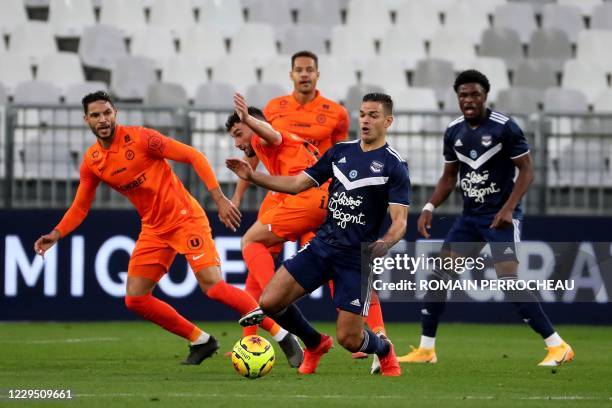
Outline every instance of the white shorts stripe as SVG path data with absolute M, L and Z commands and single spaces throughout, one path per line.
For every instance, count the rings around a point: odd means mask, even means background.
M 520 220 L 516 219 L 512 219 L 513 226 L 514 230 L 514 241 L 515 243 L 519 243 L 521 241 L 520 238 Z

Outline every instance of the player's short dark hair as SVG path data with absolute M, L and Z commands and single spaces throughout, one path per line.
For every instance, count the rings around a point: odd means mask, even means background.
M 88 105 L 93 102 L 101 100 L 108 102 L 114 107 L 113 101 L 110 95 L 104 91 L 100 90 L 95 92 L 87 94 L 82 98 L 82 102 L 84 113 L 87 114 L 88 112 Z
M 236 112 L 229 115 L 225 124 L 226 131 L 229 132 L 234 125 L 240 122 L 240 118 Z M 249 115 L 261 120 L 266 120 L 263 112 L 259 109 L 249 105 L 248 110 Z
M 382 104 L 384 112 L 390 116 L 393 112 L 393 102 L 392 97 L 388 95 L 383 93 L 369 93 L 363 96 L 362 102 L 378 102 Z
M 490 89 L 490 84 L 488 78 L 482 73 L 474 69 L 470 69 L 461 72 L 456 78 L 453 87 L 456 93 L 461 85 L 469 83 L 477 83 L 482 86 L 486 93 L 489 93 Z
M 294 64 L 296 59 L 302 57 L 310 58 L 315 61 L 315 65 L 318 69 L 318 58 L 316 54 L 310 51 L 304 50 L 296 53 L 292 55 L 291 60 L 291 67 L 293 70 Z

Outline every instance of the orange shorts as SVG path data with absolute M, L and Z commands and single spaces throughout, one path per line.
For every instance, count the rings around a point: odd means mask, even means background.
M 322 224 L 325 219 L 327 211 L 326 209 L 328 192 L 327 186 L 317 188 L 312 188 L 295 195 L 282 195 L 280 200 L 263 214 L 260 212 L 258 219 L 261 223 L 268 226 L 269 230 L 276 235 L 289 241 L 295 241 L 303 235 L 314 231 Z
M 139 236 L 131 256 L 128 268 L 128 276 L 140 276 L 157 281 L 168 271 L 177 253 L 184 254 L 193 271 L 199 271 L 206 267 L 213 266 L 220 266 L 220 259 L 215 246 L 207 217 L 195 217 L 163 233 L 159 233 L 149 230 L 142 230 Z M 159 274 L 159 268 L 146 268 L 152 265 L 161 265 L 164 273 Z

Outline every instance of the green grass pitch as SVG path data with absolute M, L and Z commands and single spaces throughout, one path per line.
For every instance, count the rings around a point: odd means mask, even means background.
M 559 369 L 536 367 L 545 354 L 542 341 L 524 325 L 489 325 L 441 324 L 437 347 L 439 363 L 434 365 L 403 365 L 404 373 L 399 379 L 369 375 L 370 360 L 352 360 L 349 353 L 337 345 L 321 362 L 317 374 L 305 377 L 290 369 L 278 347 L 275 367 L 267 377 L 255 380 L 242 379 L 233 371 L 230 360 L 224 356 L 242 334 L 236 323 L 202 323 L 200 327 L 214 334 L 221 343 L 220 352 L 199 366 L 179 366 L 187 351 L 185 342 L 146 322 L 102 323 L 0 323 L 0 405 L 15 407 L 50 406 L 87 407 L 217 407 L 377 406 L 445 407 L 458 406 L 517 407 L 612 406 L 612 327 L 558 326 L 559 333 L 575 348 L 577 360 Z M 7 401 L 8 389 L 68 389 L 72 390 L 74 397 L 71 401 Z M 417 324 L 390 323 L 386 326 L 399 355 L 417 342 L 419 331 Z M 320 322 L 317 327 L 330 334 L 334 333 L 334 325 Z

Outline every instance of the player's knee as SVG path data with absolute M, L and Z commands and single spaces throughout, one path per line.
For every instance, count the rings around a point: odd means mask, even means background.
M 361 333 L 354 333 L 349 331 L 339 330 L 337 332 L 337 339 L 340 345 L 346 349 L 351 352 L 357 352 L 361 348 L 362 342 L 362 338 Z
M 135 313 L 141 314 L 146 309 L 146 305 L 150 295 L 146 295 L 144 296 L 125 296 L 124 301 L 126 308 Z
M 272 316 L 279 312 L 280 310 L 277 303 L 272 295 L 264 290 L 262 294 L 259 299 L 259 305 L 262 311 L 267 315 Z

